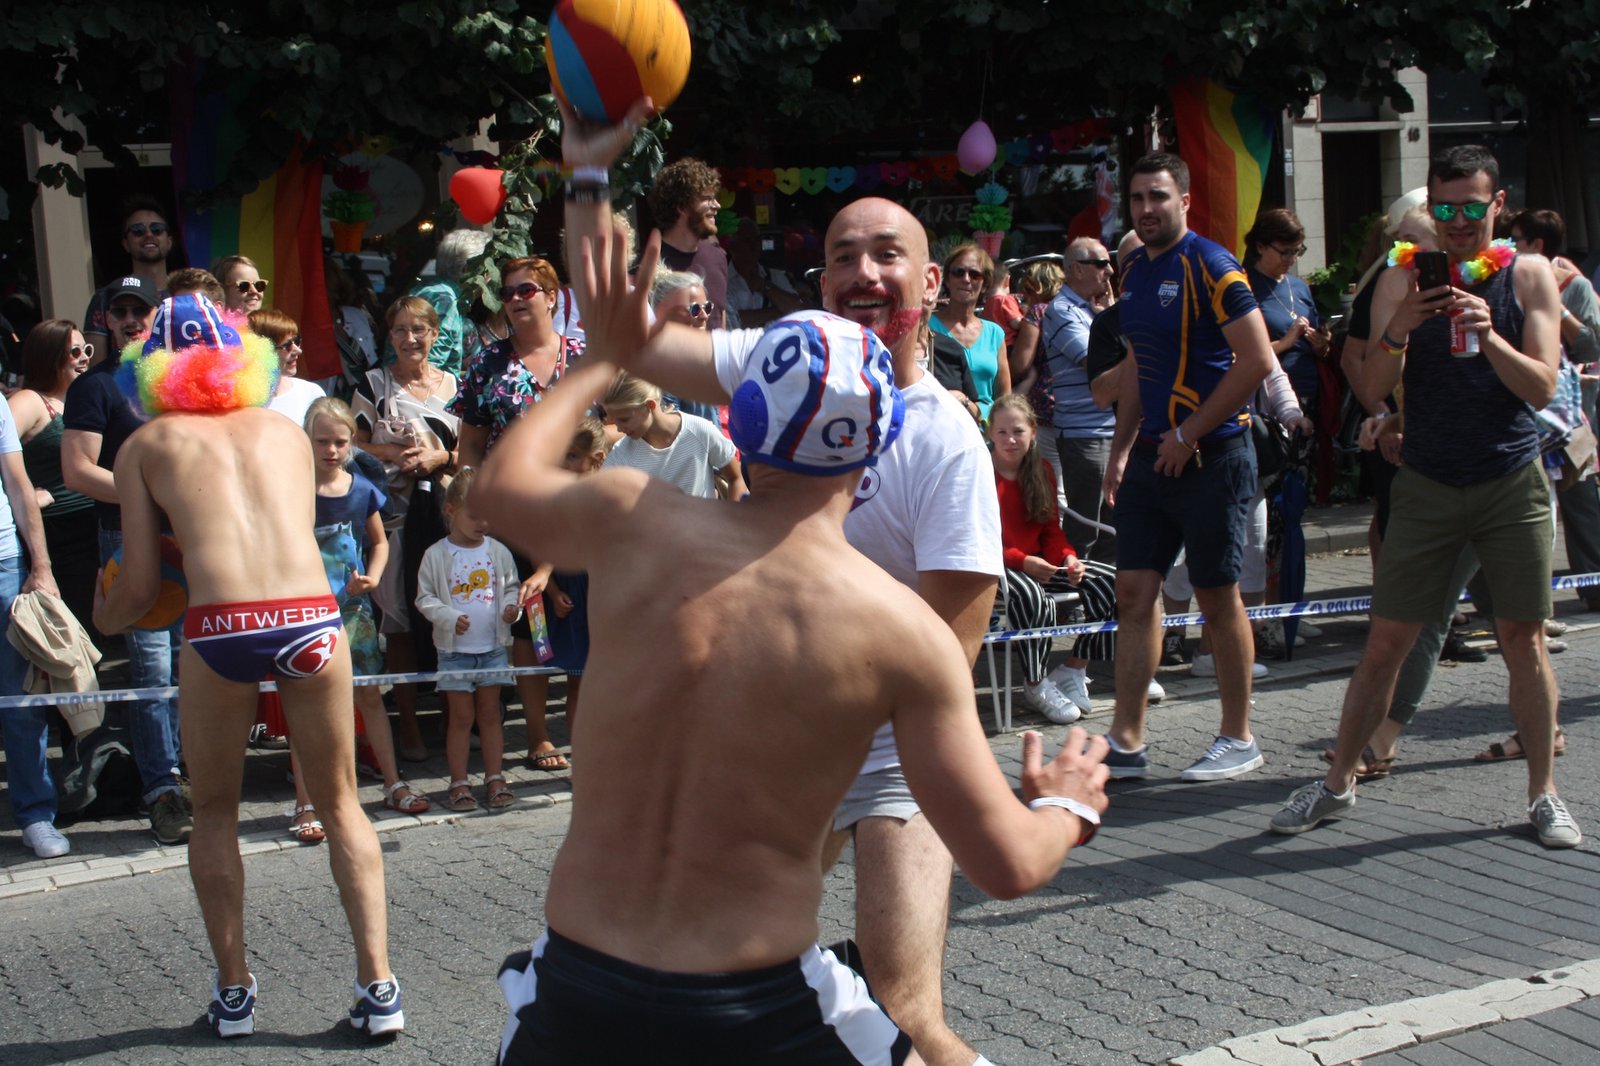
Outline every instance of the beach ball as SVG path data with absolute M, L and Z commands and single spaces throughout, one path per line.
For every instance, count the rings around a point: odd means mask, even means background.
M 664 109 L 679 95 L 687 78 L 692 53 L 686 19 L 674 0 L 560 0 L 548 23 L 547 63 L 554 93 L 586 119 L 611 125 L 621 122 L 633 102 L 648 95 L 658 110 Z
M 187 586 L 183 571 L 182 552 L 173 536 L 163 535 L 160 541 L 160 588 L 155 602 L 147 613 L 134 623 L 135 628 L 158 630 L 169 628 L 181 619 L 187 607 Z M 103 584 L 106 591 L 110 591 L 121 571 L 122 550 L 120 545 L 104 566 Z

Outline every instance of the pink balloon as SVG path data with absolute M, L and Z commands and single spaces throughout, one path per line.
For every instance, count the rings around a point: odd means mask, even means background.
M 458 171 L 450 178 L 449 189 L 451 197 L 457 204 L 464 218 L 473 225 L 483 225 L 493 220 L 505 202 L 506 194 L 502 181 L 503 170 L 479 167 L 468 167 Z
M 993 132 L 986 122 L 980 119 L 967 128 L 958 142 L 957 157 L 961 170 L 968 174 L 976 174 L 990 166 L 994 162 L 997 152 L 997 144 Z

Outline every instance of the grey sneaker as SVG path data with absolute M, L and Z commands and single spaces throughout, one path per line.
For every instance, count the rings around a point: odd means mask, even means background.
M 1325 819 L 1352 808 L 1356 802 L 1354 788 L 1342 794 L 1330 793 L 1319 780 L 1296 789 L 1285 804 L 1271 819 L 1271 831 L 1281 834 L 1298 834 L 1313 828 Z
M 160 794 L 150 807 L 151 830 L 158 844 L 169 846 L 186 843 L 193 830 L 193 819 L 189 806 L 178 791 L 170 790 Z
M 1254 738 L 1247 743 L 1233 738 L 1218 736 L 1203 756 L 1182 772 L 1181 780 L 1192 782 L 1218 780 L 1240 776 L 1263 765 L 1264 759 Z
M 1536 830 L 1541 844 L 1550 848 L 1565 848 L 1577 846 L 1582 840 L 1581 831 L 1562 800 L 1554 793 L 1543 793 L 1529 808 L 1529 818 Z

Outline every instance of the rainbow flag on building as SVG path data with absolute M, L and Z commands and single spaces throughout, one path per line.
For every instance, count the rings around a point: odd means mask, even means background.
M 1235 93 L 1207 79 L 1189 79 L 1173 87 L 1172 100 L 1178 140 L 1178 154 L 1190 167 L 1192 200 L 1188 218 L 1188 227 L 1243 258 L 1244 237 L 1253 224 L 1258 211 L 1275 137 L 1277 115 L 1252 97 Z
M 280 169 L 239 200 L 224 201 L 203 212 L 194 208 L 192 194 L 215 188 L 247 134 L 236 107 L 237 94 L 195 95 L 195 79 L 176 78 L 173 93 L 172 162 L 183 242 L 190 264 L 206 267 L 222 256 L 241 254 L 253 260 L 270 284 L 265 304 L 293 317 L 301 330 L 303 350 L 300 377 L 315 379 L 339 375 L 341 366 L 325 284 L 321 227 L 322 163 L 319 157 L 306 161 L 298 144 Z

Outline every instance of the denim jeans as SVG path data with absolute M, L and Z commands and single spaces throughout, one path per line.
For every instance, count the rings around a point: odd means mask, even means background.
M 177 790 L 176 776 L 179 759 L 179 727 L 177 701 L 173 699 L 140 700 L 129 705 L 127 719 L 134 757 L 142 782 L 144 803 L 152 803 L 163 792 Z M 166 630 L 128 629 L 126 638 L 132 687 L 168 687 L 173 683 L 181 634 L 178 624 Z M 99 534 L 100 556 L 102 564 L 121 546 L 122 532 L 102 528 Z
M 9 801 L 14 820 L 20 830 L 39 822 L 54 822 L 56 811 L 56 790 L 46 758 L 48 710 L 45 706 L 0 710 L 0 723 L 3 727 Z M 0 696 L 21 694 L 27 667 L 26 659 L 7 641 L 0 637 Z M 23 580 L 23 556 L 15 555 L 0 561 L 0 618 L 9 618 L 12 603 L 20 591 Z

